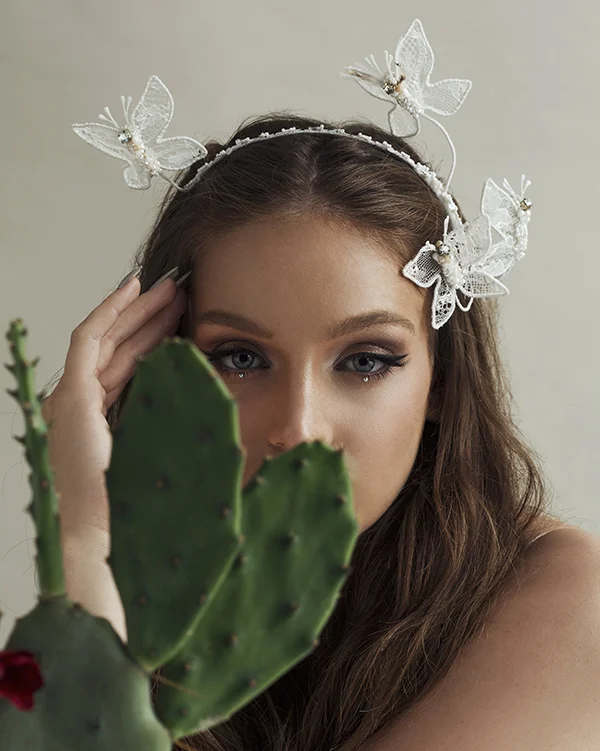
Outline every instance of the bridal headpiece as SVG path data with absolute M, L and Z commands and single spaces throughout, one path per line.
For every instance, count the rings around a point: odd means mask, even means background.
M 179 191 L 189 191 L 215 163 L 250 143 L 292 134 L 312 132 L 362 140 L 395 155 L 409 164 L 439 198 L 446 210 L 443 238 L 427 242 L 403 268 L 403 275 L 424 289 L 435 284 L 431 320 L 433 328 L 438 329 L 450 319 L 457 305 L 467 313 L 475 298 L 506 294 L 510 292 L 499 279 L 525 254 L 528 238 L 528 225 L 532 204 L 524 195 L 531 182 L 522 175 L 518 193 L 504 180 L 501 188 L 489 177 L 484 184 L 479 217 L 463 223 L 449 189 L 456 162 L 456 151 L 448 133 L 435 116 L 454 114 L 463 103 L 473 83 L 469 80 L 452 78 L 430 83 L 435 57 L 419 19 L 415 19 L 398 43 L 394 55 L 386 51 L 384 70 L 380 68 L 373 55 L 365 58 L 366 63 L 346 67 L 340 75 L 355 79 L 369 94 L 391 104 L 388 116 L 391 134 L 407 138 L 417 135 L 420 129 L 420 118 L 430 120 L 442 130 L 451 148 L 452 166 L 445 183 L 431 169 L 385 141 L 377 141 L 364 134 L 354 134 L 322 125 L 305 129 L 291 127 L 275 132 L 264 132 L 253 138 L 239 139 L 200 166 L 193 178 L 180 186 L 164 173 L 180 170 L 206 158 L 208 151 L 202 143 L 186 136 L 162 137 L 173 116 L 174 103 L 170 92 L 157 76 L 151 76 L 135 109 L 130 111 L 132 99 L 121 96 L 125 123 L 117 123 L 107 106 L 99 116 L 105 123 L 73 124 L 74 131 L 90 144 L 111 156 L 126 162 L 123 179 L 131 189 L 148 189 L 155 175 L 165 179 Z M 468 299 L 466 303 L 459 298 L 459 291 Z M 498 233 L 498 239 L 492 238 L 492 229 Z

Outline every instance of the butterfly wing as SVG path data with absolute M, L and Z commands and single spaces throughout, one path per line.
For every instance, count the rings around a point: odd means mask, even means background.
M 504 294 L 508 294 L 508 289 L 488 272 L 494 268 L 491 262 L 486 266 L 482 266 L 482 259 L 489 260 L 491 241 L 491 225 L 487 216 L 481 215 L 473 220 L 454 230 L 447 238 L 446 243 L 452 247 L 459 259 L 462 273 L 461 279 L 456 288 L 471 298 Z M 456 301 L 462 310 L 468 311 L 472 304 L 472 299 L 464 306 L 458 297 Z
M 151 176 L 147 168 L 142 164 L 134 160 L 123 170 L 125 181 L 130 188 L 143 190 L 149 188 L 151 184 Z
M 466 232 L 471 242 L 469 247 L 470 251 L 469 255 L 467 259 L 468 266 L 470 266 L 478 260 L 486 256 L 489 252 L 492 243 L 491 226 L 488 216 L 480 215 L 466 224 Z
M 87 142 L 110 156 L 128 162 L 123 171 L 124 179 L 129 187 L 136 189 L 146 189 L 150 187 L 151 177 L 145 165 L 137 161 L 127 147 L 119 141 L 117 136 L 120 131 L 114 127 L 101 124 L 87 123 L 89 124 L 74 124 L 73 128 L 76 133 Z
M 174 106 L 173 98 L 166 86 L 157 76 L 153 75 L 148 81 L 142 95 L 131 116 L 132 125 L 138 133 L 146 146 L 152 143 L 164 133 L 172 118 Z
M 398 42 L 395 53 L 395 59 L 407 77 L 410 89 L 417 99 L 425 87 L 434 66 L 434 56 L 433 51 L 427 39 L 420 19 L 415 19 L 407 31 Z
M 368 58 L 366 58 L 369 67 L 359 64 L 348 66 L 341 72 L 340 76 L 346 78 L 353 78 L 366 91 L 374 97 L 387 101 L 395 101 L 391 96 L 384 91 L 383 86 L 384 79 L 382 74 Z
M 414 136 L 418 134 L 420 127 L 418 118 L 407 110 L 399 102 L 389 113 L 389 123 L 391 132 L 397 136 L 406 137 Z
M 444 279 L 440 277 L 439 282 L 435 287 L 432 306 L 432 325 L 434 329 L 438 329 L 446 323 L 455 311 L 457 296 L 455 290 L 450 287 Z
M 432 257 L 432 253 L 435 248 L 431 243 L 426 243 L 419 251 L 416 256 L 409 261 L 402 269 L 402 274 L 422 288 L 427 288 L 431 286 L 441 274 L 439 265 Z
M 508 272 L 516 260 L 514 249 L 512 244 L 503 239 L 493 245 L 488 255 L 476 263 L 471 270 L 483 271 L 495 277 L 500 277 Z
M 119 132 L 115 127 L 98 123 L 86 123 L 84 124 L 73 124 L 73 130 L 84 140 L 91 145 L 112 157 L 121 159 L 131 164 L 132 157 L 126 145 L 120 142 L 117 137 Z
M 189 137 L 172 137 L 174 138 L 161 139 L 152 146 L 152 155 L 158 162 L 163 170 L 179 170 L 189 166 L 208 155 L 207 149 L 199 142 Z
M 506 191 L 501 188 L 489 177 L 484 185 L 481 204 L 481 212 L 489 217 L 491 225 L 506 239 L 511 239 L 514 235 L 515 227 L 518 221 L 518 210 L 512 198 Z
M 478 271 L 473 271 L 465 273 L 463 279 L 458 288 L 466 294 L 474 298 L 508 294 L 509 292 L 506 286 L 486 272 Z
M 459 79 L 453 78 L 439 81 L 434 84 L 427 84 L 423 97 L 423 101 L 424 107 L 438 114 L 445 115 L 452 115 L 460 108 L 470 90 L 472 85 L 472 81 L 465 79 Z
M 452 248 L 459 260 L 461 268 L 466 271 L 477 261 L 488 253 L 491 243 L 491 230 L 489 219 L 485 216 L 480 215 L 473 220 L 462 224 L 452 231 L 446 238 L 446 244 Z

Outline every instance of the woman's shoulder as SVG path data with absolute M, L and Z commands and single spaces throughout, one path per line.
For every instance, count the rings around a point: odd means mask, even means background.
M 528 748 L 536 751 L 561 745 L 568 734 L 571 749 L 589 749 L 589 738 L 600 738 L 600 719 L 597 711 L 599 659 L 590 658 L 600 654 L 600 636 L 597 625 L 600 620 L 600 536 L 545 514 L 530 531 L 532 540 L 524 560 L 514 570 L 514 580 L 489 617 L 484 628 L 464 649 L 449 671 L 430 694 L 415 705 L 411 712 L 390 722 L 364 751 L 389 751 L 400 747 L 407 751 L 435 748 L 450 748 L 500 750 L 514 746 L 517 739 L 534 738 Z
M 532 526 L 528 533 L 528 552 L 538 551 L 542 546 L 537 542 L 543 538 L 545 539 L 543 545 L 546 549 L 550 544 L 554 545 L 564 541 L 580 539 L 584 540 L 590 534 L 578 526 L 569 524 L 550 514 L 543 513 Z
M 526 552 L 516 572 L 516 590 L 520 589 L 522 582 L 527 579 L 538 579 L 538 584 L 534 590 L 543 594 L 546 588 L 556 586 L 557 580 L 580 582 L 583 587 L 588 586 L 592 592 L 600 593 L 598 585 L 600 578 L 600 535 L 588 531 L 576 525 L 566 523 L 552 516 L 547 515 L 538 521 L 536 528 L 531 530 L 530 537 Z

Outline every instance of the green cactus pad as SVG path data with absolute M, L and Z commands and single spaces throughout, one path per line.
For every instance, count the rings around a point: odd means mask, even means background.
M 95 617 L 64 596 L 46 601 L 40 601 L 33 610 L 17 621 L 5 649 L 30 651 L 35 655 L 45 684 L 33 694 L 34 707 L 27 711 L 20 710 L 6 699 L 0 697 L 0 749 L 8 751 L 115 751 L 119 749 L 143 749 L 147 751 L 171 751 L 172 739 L 156 717 L 150 698 L 150 678 L 132 660 L 120 638 L 105 619 Z
M 155 703 L 157 715 L 176 738 L 220 724 L 259 694 L 313 650 L 316 640 L 332 613 L 349 570 L 349 563 L 359 532 L 353 508 L 351 485 L 341 453 L 318 441 L 301 444 L 275 459 L 266 459 L 243 493 L 242 531 L 245 542 L 225 581 L 215 594 L 194 633 L 175 657 L 161 669 L 160 675 L 168 681 L 159 683 Z
M 105 475 L 110 507 L 111 552 L 108 559 L 126 614 L 128 646 L 138 663 L 148 672 L 169 659 L 187 640 L 225 578 L 241 545 L 241 483 L 244 456 L 238 433 L 237 405 L 210 363 L 194 345 L 177 337 L 165 340 L 149 356 L 140 361 L 114 435 L 110 465 Z

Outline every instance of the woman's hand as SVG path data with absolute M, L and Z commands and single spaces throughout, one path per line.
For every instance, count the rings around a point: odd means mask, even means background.
M 55 474 L 56 489 L 60 493 L 59 510 L 63 537 L 104 540 L 106 552 L 109 544 L 109 506 L 104 474 L 109 465 L 113 439 L 106 418 L 108 408 L 113 404 L 135 372 L 137 366 L 136 359 L 149 353 L 166 337 L 174 335 L 186 306 L 187 293 L 177 286 L 172 277 L 140 295 L 140 281 L 134 276 L 125 286 L 114 291 L 81 322 L 72 332 L 63 375 L 53 392 L 41 402 L 44 420 L 52 422 L 48 435 L 50 461 Z

